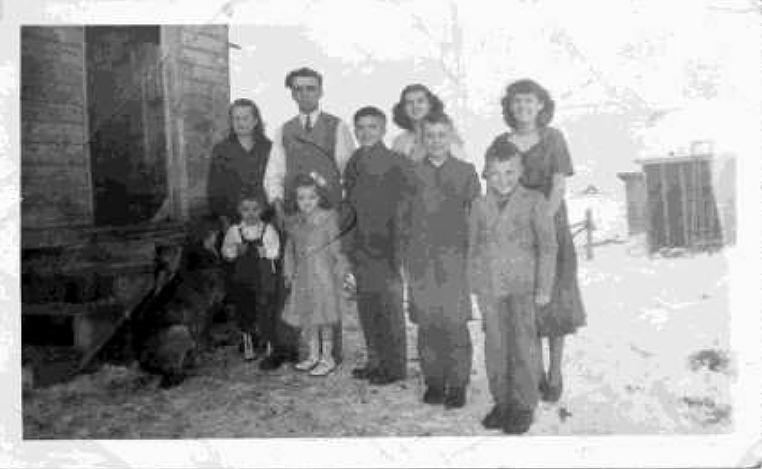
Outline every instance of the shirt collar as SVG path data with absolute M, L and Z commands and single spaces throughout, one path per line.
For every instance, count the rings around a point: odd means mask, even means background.
M 316 110 L 309 114 L 313 129 L 321 112 L 320 108 L 317 108 Z M 300 111 L 299 116 L 299 118 L 300 122 L 303 127 L 306 125 L 307 114 L 301 113 Z
M 443 167 L 451 158 L 451 155 L 449 155 L 443 160 L 441 164 L 438 165 L 433 162 L 428 154 L 427 154 L 424 159 L 425 163 L 436 169 Z

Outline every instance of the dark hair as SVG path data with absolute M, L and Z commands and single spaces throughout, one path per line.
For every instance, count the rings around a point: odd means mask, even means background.
M 444 112 L 444 104 L 440 98 L 422 84 L 417 83 L 406 86 L 401 92 L 399 101 L 394 105 L 392 110 L 393 118 L 393 122 L 401 128 L 411 131 L 414 130 L 414 125 L 411 119 L 407 114 L 405 107 L 405 95 L 411 92 L 424 92 L 430 105 L 430 109 L 429 113 L 440 113 Z
M 324 209 L 330 209 L 331 205 L 328 199 L 327 194 L 325 189 L 319 185 L 317 181 L 307 174 L 301 173 L 294 178 L 293 185 L 293 196 L 294 206 L 298 211 L 297 196 L 297 189 L 303 187 L 314 187 L 319 199 L 318 206 Z
M 380 119 L 386 124 L 386 116 L 382 110 L 374 106 L 366 106 L 359 109 L 354 115 L 353 120 L 356 125 L 360 118 L 369 116 L 376 117 Z
M 510 106 L 512 99 L 519 94 L 532 94 L 543 104 L 543 108 L 539 113 L 537 117 L 537 125 L 540 127 L 546 127 L 552 120 L 554 113 L 555 104 L 548 91 L 536 82 L 529 79 L 523 79 L 511 83 L 506 89 L 505 95 L 501 100 L 502 112 L 504 120 L 510 128 L 515 129 L 517 125 L 516 118 L 511 114 Z
M 322 87 L 323 82 L 323 78 L 321 74 L 315 70 L 307 67 L 303 67 L 290 71 L 285 78 L 285 87 L 291 89 L 293 88 L 293 82 L 295 78 L 300 77 L 312 77 L 317 79 L 320 87 Z
M 251 109 L 252 114 L 256 121 L 256 123 L 253 131 L 255 139 L 260 140 L 267 140 L 264 130 L 264 123 L 259 108 L 252 100 L 245 98 L 238 98 L 229 106 L 229 122 L 230 128 L 229 137 L 232 138 L 236 136 L 233 127 L 232 119 L 233 109 L 237 107 L 247 107 Z
M 435 112 L 437 113 L 429 112 L 422 120 L 422 125 L 444 124 L 449 126 L 452 130 L 454 127 L 453 123 L 451 119 L 446 113 L 442 112 Z
M 240 193 L 238 199 L 238 206 L 239 210 L 244 201 L 256 201 L 260 210 L 259 218 L 265 222 L 269 222 L 273 215 L 273 208 L 268 204 L 265 196 L 260 192 L 246 188 L 244 188 Z
M 486 179 L 487 175 L 487 170 L 490 165 L 496 163 L 506 162 L 514 160 L 519 160 L 523 165 L 523 161 L 521 158 L 521 153 L 517 147 L 512 143 L 508 142 L 504 145 L 500 145 L 498 148 L 491 147 L 485 155 L 484 161 L 484 165 L 481 176 Z

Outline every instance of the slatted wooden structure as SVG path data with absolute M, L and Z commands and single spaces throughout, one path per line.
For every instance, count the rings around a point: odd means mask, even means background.
M 625 183 L 626 201 L 627 206 L 626 210 L 629 235 L 635 235 L 646 231 L 647 203 L 645 181 L 645 175 L 641 172 L 621 172 L 617 174 L 618 178 Z
M 694 250 L 712 249 L 723 245 L 722 234 L 712 182 L 712 154 L 700 154 L 688 156 L 646 159 L 638 161 L 642 166 L 646 184 L 647 210 L 647 238 L 650 252 L 655 252 L 662 248 L 672 248 L 679 247 Z
M 108 323 L 151 287 L 155 245 L 181 242 L 187 221 L 206 212 L 206 184 L 212 143 L 224 136 L 228 127 L 227 110 L 229 103 L 228 33 L 226 25 L 170 26 L 119 26 L 25 26 L 21 28 L 21 146 L 22 310 L 25 320 L 24 336 L 30 336 L 36 317 L 60 316 L 73 323 L 73 344 L 83 351 L 98 339 L 100 323 Z

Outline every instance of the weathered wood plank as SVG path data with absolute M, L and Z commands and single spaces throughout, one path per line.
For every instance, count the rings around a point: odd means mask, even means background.
M 27 99 L 43 101 L 59 104 L 64 104 L 83 105 L 84 101 L 84 88 L 82 83 L 59 83 L 48 81 L 43 79 L 25 80 L 22 76 L 21 89 L 21 99 Z
M 91 195 L 89 189 L 89 175 L 83 167 L 39 166 L 31 166 L 22 165 L 21 178 L 21 210 L 22 226 L 27 227 L 74 223 L 84 223 L 88 221 L 91 213 Z
M 191 47 L 195 49 L 208 51 L 217 54 L 226 54 L 227 52 L 228 45 L 226 36 L 208 34 L 204 28 L 192 28 L 186 27 L 182 29 L 181 38 L 182 43 L 187 47 Z
M 33 80 L 45 82 L 52 82 L 82 85 L 85 76 L 83 59 L 82 55 L 78 56 L 79 60 L 59 60 L 59 57 L 54 56 L 45 61 L 41 57 L 25 55 L 21 59 L 21 75 L 23 80 Z
M 83 124 L 85 117 L 84 106 L 70 103 L 64 104 L 28 99 L 21 100 L 21 117 L 22 121 L 31 121 L 51 123 L 60 123 Z
M 205 25 L 189 25 L 181 26 L 183 31 L 191 31 L 200 35 L 208 36 L 213 38 L 222 39 L 226 41 L 228 40 L 228 25 L 224 24 L 207 24 Z
M 84 127 L 84 123 L 48 122 L 24 121 L 22 124 L 22 140 L 27 142 L 46 143 L 77 144 L 86 144 L 86 135 Z
M 205 83 L 222 84 L 227 84 L 228 80 L 228 75 L 226 71 L 219 68 L 221 67 L 210 67 L 187 60 L 179 60 L 181 74 L 185 78 L 191 78 Z
M 28 38 L 32 38 L 71 44 L 80 44 L 84 42 L 84 26 L 62 26 L 26 25 L 21 27 L 21 35 L 22 41 Z
M 46 166 L 53 166 L 57 165 L 66 166 L 79 166 L 86 168 L 88 163 L 87 159 L 88 157 L 85 145 L 81 144 L 29 142 L 22 140 L 21 145 L 21 157 L 22 165 L 28 168 L 33 168 L 39 165 Z
M 22 60 L 35 60 L 42 63 L 53 62 L 61 62 L 75 64 L 83 64 L 84 48 L 82 43 L 69 43 L 46 40 L 31 36 L 22 37 L 21 46 L 21 54 Z
M 227 54 L 215 53 L 190 47 L 184 46 L 180 50 L 180 59 L 191 63 L 198 64 L 209 67 L 227 67 L 228 63 Z

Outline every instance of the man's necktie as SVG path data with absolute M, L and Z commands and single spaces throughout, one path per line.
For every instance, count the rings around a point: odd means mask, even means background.
M 306 132 L 311 132 L 312 128 L 311 116 L 307 114 L 305 124 L 305 128 Z

